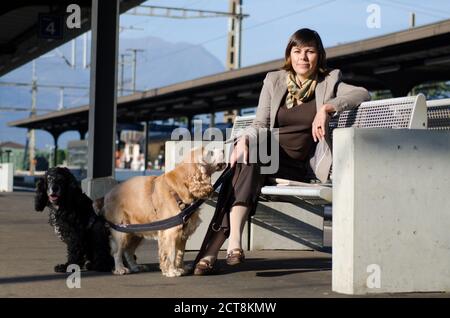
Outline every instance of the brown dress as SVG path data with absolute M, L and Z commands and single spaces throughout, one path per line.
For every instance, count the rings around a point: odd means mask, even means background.
M 256 209 L 257 200 L 262 186 L 266 183 L 267 177 L 274 177 L 307 182 L 314 177 L 309 166 L 309 160 L 310 156 L 314 151 L 314 142 L 312 136 L 312 123 L 316 114 L 316 103 L 314 98 L 310 101 L 293 107 L 289 109 L 284 105 L 280 106 L 276 117 L 275 126 L 279 132 L 274 134 L 279 143 L 279 169 L 275 174 L 269 175 L 260 173 L 260 164 L 236 164 L 232 180 L 231 202 L 231 206 L 238 205 L 244 205 L 251 208 L 251 215 L 253 215 Z
M 261 174 L 261 165 L 258 163 L 245 165 L 238 162 L 233 169 L 231 177 L 222 183 L 214 215 L 211 221 L 199 252 L 194 262 L 195 265 L 205 254 L 215 237 L 222 235 L 226 238 L 229 234 L 229 213 L 233 205 L 243 205 L 250 208 L 249 216 L 254 215 L 262 186 L 266 183 L 268 177 L 275 177 L 306 182 L 315 177 L 309 164 L 309 158 L 314 154 L 315 148 L 311 133 L 312 123 L 316 113 L 316 106 L 315 99 L 288 109 L 282 104 L 278 111 L 274 128 L 278 128 L 278 133 L 274 132 L 274 136 L 279 142 L 279 170 L 273 175 Z

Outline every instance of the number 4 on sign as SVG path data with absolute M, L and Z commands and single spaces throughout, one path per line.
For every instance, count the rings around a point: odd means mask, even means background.
M 39 29 L 38 37 L 46 39 L 63 39 L 63 18 L 61 15 L 55 14 L 39 13 L 38 18 L 38 23 Z
M 55 24 L 55 22 L 50 22 L 45 29 L 46 31 L 47 32 L 52 35 L 54 35 L 56 31 Z

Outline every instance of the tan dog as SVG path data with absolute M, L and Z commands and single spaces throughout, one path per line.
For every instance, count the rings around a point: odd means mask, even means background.
M 199 198 L 205 198 L 212 193 L 211 176 L 213 172 L 221 170 L 225 167 L 223 150 L 206 150 L 203 146 L 192 150 L 175 169 L 158 177 L 150 176 L 143 176 L 135 177 L 114 187 L 104 198 L 103 207 L 103 212 L 106 219 L 116 224 L 140 224 L 149 223 L 175 216 L 187 205 Z M 195 230 L 201 222 L 197 210 L 186 224 L 164 230 L 131 234 L 119 232 L 111 229 L 111 250 L 114 257 L 115 265 L 114 274 L 122 275 L 131 272 L 137 272 L 145 269 L 136 263 L 134 256 L 136 250 L 143 238 L 152 239 L 158 239 L 160 268 L 164 276 L 170 277 L 181 276 L 184 272 L 183 261 L 186 241 Z M 96 202 L 97 208 L 101 207 L 102 203 Z M 128 266 L 124 266 L 123 255 Z

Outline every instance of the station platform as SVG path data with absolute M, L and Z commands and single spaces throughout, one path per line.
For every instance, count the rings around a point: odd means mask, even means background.
M 67 275 L 52 272 L 54 265 L 65 261 L 66 253 L 64 244 L 58 239 L 49 225 L 47 211 L 40 213 L 33 210 L 33 193 L 16 191 L 12 193 L 0 193 L 0 253 L 2 257 L 0 269 L 0 297 L 33 297 L 103 298 L 107 297 L 140 298 L 296 298 L 350 297 L 331 292 L 331 254 L 309 251 L 288 251 L 266 250 L 246 252 L 247 261 L 238 267 L 231 267 L 225 264 L 225 254 L 221 251 L 218 274 L 211 276 L 185 276 L 177 278 L 167 278 L 161 275 L 158 266 L 156 241 L 146 241 L 137 251 L 138 263 L 150 264 L 151 271 L 123 276 L 116 276 L 109 273 L 81 272 L 81 288 L 68 288 L 66 284 Z M 370 295 L 367 297 L 450 297 L 450 293 L 413 293 L 409 294 L 386 294 Z M 186 262 L 190 264 L 197 254 L 194 250 L 186 254 Z

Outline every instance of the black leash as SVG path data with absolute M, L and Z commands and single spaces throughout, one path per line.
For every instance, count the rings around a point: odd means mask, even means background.
M 106 221 L 110 226 L 113 229 L 120 232 L 129 233 L 152 231 L 162 230 L 177 226 L 177 225 L 184 224 L 188 221 L 192 214 L 204 203 L 205 199 L 198 199 L 185 208 L 177 215 L 166 219 L 150 223 L 142 224 L 114 224 L 107 220 Z M 232 170 L 227 165 L 227 167 L 213 185 L 213 189 L 216 190 L 223 181 L 231 175 Z
M 200 249 L 194 261 L 194 266 L 198 263 L 201 258 L 205 256 L 205 253 L 208 249 L 210 244 L 214 241 L 212 238 L 217 232 L 222 231 L 226 238 L 229 236 L 229 226 L 230 222 L 229 217 L 229 212 L 231 208 L 231 202 L 230 198 L 232 194 L 233 189 L 231 180 L 227 176 L 227 179 L 224 178 L 218 197 L 213 217 L 212 217 L 207 231 L 205 235 Z M 235 168 L 231 169 L 230 177 L 232 177 Z

